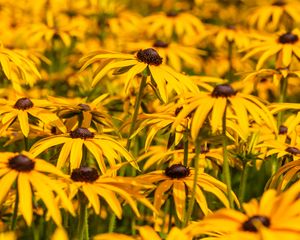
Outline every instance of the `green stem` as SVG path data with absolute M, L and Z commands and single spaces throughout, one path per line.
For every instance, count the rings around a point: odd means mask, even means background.
M 170 194 L 169 203 L 170 201 L 169 208 L 169 218 L 168 227 L 168 231 L 169 233 L 172 228 L 173 209 L 174 207 L 172 196 Z
M 14 231 L 16 227 L 17 220 L 18 210 L 19 199 L 18 186 L 16 188 L 16 195 L 14 209 L 12 217 L 11 225 L 11 229 L 10 230 Z
M 234 75 L 233 60 L 233 43 L 234 45 L 233 41 L 228 41 L 228 60 L 229 64 L 228 79 L 230 83 L 233 82 Z
M 87 240 L 89 239 L 85 237 L 88 236 L 88 218 L 87 203 L 86 198 L 83 194 L 79 193 L 78 195 L 79 199 L 79 205 L 80 203 L 79 209 L 79 213 L 78 230 L 77 239 L 82 240 Z
M 113 232 L 116 224 L 116 215 L 113 213 L 112 213 L 109 221 L 108 232 L 109 233 Z
M 147 76 L 148 75 L 143 73 L 142 79 L 140 85 L 135 102 L 134 112 L 133 114 L 131 123 L 130 128 L 129 135 L 127 141 L 126 149 L 128 150 L 130 149 L 131 141 L 132 141 L 131 136 L 134 132 L 137 119 L 139 110 L 141 103 L 143 92 L 144 89 L 146 85 Z
M 241 177 L 241 181 L 239 189 L 239 199 L 241 205 L 244 202 L 246 189 L 247 181 L 249 170 L 249 165 L 250 164 L 246 163 L 243 169 Z
M 189 130 L 187 127 L 184 133 L 184 166 L 188 166 L 188 157 L 189 145 L 188 134 Z
M 166 202 L 164 212 L 163 220 L 161 229 L 163 230 L 161 232 L 163 235 L 164 231 L 164 227 L 166 223 L 167 213 L 170 212 L 171 208 L 170 210 L 170 200 L 169 198 Z
M 280 103 L 281 103 L 285 102 L 286 98 L 288 82 L 288 77 L 283 77 L 281 81 L 280 88 L 279 104 Z M 283 120 L 284 111 L 280 111 L 278 114 L 278 126 L 280 126 L 282 124 Z
M 227 192 L 229 203 L 231 208 L 234 208 L 233 201 L 232 192 L 231 181 L 231 177 L 229 164 L 228 157 L 227 145 L 228 145 L 227 141 L 226 130 L 226 113 L 227 111 L 225 107 L 225 110 L 222 121 L 222 126 L 223 144 L 223 175 L 225 183 L 227 186 Z
M 193 186 L 192 193 L 189 203 L 187 212 L 183 223 L 183 227 L 187 226 L 188 223 L 192 215 L 193 210 L 194 208 L 196 193 L 197 182 L 198 178 L 199 166 L 199 158 L 201 147 L 201 142 L 199 138 L 198 138 L 195 143 L 195 152 L 194 163 L 195 167 L 194 172 Z
M 24 136 L 24 148 L 26 152 L 27 150 L 28 152 L 29 148 L 28 138 Z

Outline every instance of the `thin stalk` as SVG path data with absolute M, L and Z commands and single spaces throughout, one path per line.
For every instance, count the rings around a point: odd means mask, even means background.
M 169 198 L 166 202 L 164 212 L 163 220 L 162 224 L 162 228 L 160 229 L 162 229 L 161 233 L 163 234 L 164 232 L 166 221 L 168 211 L 170 211 L 170 200 Z
M 109 233 L 113 232 L 116 224 L 116 215 L 113 213 L 112 212 L 110 219 L 109 220 L 108 233 Z
M 228 41 L 228 60 L 229 64 L 228 79 L 230 83 L 233 82 L 234 75 L 233 60 L 233 48 L 234 42 L 232 41 Z
M 24 136 L 24 148 L 26 152 L 27 150 L 28 152 L 29 148 L 28 138 Z
M 142 78 L 135 102 L 134 112 L 133 114 L 131 123 L 130 128 L 129 135 L 127 140 L 126 149 L 128 150 L 130 149 L 131 141 L 132 141 L 131 136 L 134 132 L 137 119 L 139 110 L 141 103 L 143 92 L 144 89 L 146 85 L 147 75 L 148 74 L 144 74 L 143 73 Z
M 14 209 L 12 217 L 11 226 L 10 230 L 14 231 L 16 227 L 17 219 L 18 210 L 19 200 L 18 185 L 16 188 L 16 195 Z
M 192 215 L 193 210 L 194 208 L 196 193 L 197 182 L 198 178 L 199 166 L 199 158 L 201 147 L 201 142 L 199 138 L 198 138 L 195 143 L 195 148 L 194 167 L 195 165 L 194 174 L 193 185 L 192 194 L 189 203 L 187 212 L 183 223 L 183 227 L 187 226 L 188 223 Z
M 173 213 L 174 205 L 173 201 L 172 196 L 170 196 L 169 201 L 170 202 L 169 207 L 169 216 L 168 227 L 168 231 L 169 233 L 172 228 L 172 223 Z
M 89 234 L 85 232 L 88 232 L 88 224 L 87 226 L 88 221 L 88 217 L 87 206 L 86 197 L 82 194 L 79 193 L 79 205 L 80 203 L 79 209 L 79 213 L 78 230 L 77 239 L 82 240 L 87 240 L 89 239 L 85 237 L 88 235 Z
M 249 165 L 250 164 L 246 163 L 243 169 L 241 177 L 241 181 L 239 189 L 239 199 L 241 205 L 244 202 L 246 190 L 248 174 L 249 172 Z
M 231 192 L 232 192 L 231 181 L 231 177 L 229 164 L 228 157 L 227 145 L 228 145 L 227 141 L 226 130 L 226 113 L 227 111 L 225 107 L 225 110 L 222 121 L 222 126 L 223 144 L 223 175 L 225 183 L 227 186 L 227 192 L 229 203 L 231 208 L 234 208 L 233 202 L 233 198 Z
M 189 130 L 187 127 L 184 133 L 184 166 L 188 166 L 188 157 L 189 145 L 188 134 Z
M 288 77 L 283 77 L 280 85 L 280 90 L 279 103 L 281 103 L 285 102 L 286 98 L 288 82 Z M 281 125 L 283 121 L 284 111 L 280 111 L 278 114 L 278 119 L 277 117 L 278 122 L 278 126 L 280 126 Z

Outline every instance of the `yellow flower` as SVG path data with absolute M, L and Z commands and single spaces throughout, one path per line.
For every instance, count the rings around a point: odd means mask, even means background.
M 113 125 L 111 121 L 110 117 L 107 113 L 107 111 L 103 105 L 103 102 L 107 96 L 107 94 L 103 94 L 89 103 L 86 99 L 75 98 L 77 99 L 65 98 L 61 98 L 47 97 L 57 108 L 57 112 L 59 117 L 65 119 L 65 125 L 69 131 L 77 127 L 82 127 L 87 128 L 92 127 L 100 131 L 103 131 L 102 127 L 103 128 L 113 129 Z
M 172 11 L 155 13 L 149 16 L 145 17 L 144 21 L 146 26 L 145 30 L 148 36 L 152 37 L 155 36 L 162 39 L 171 39 L 175 35 L 181 40 L 185 38 L 190 38 L 192 39 L 199 36 L 205 34 L 205 28 L 203 24 L 200 19 L 193 14 L 186 11 L 176 11 Z
M 194 171 L 188 168 L 181 164 L 175 164 L 163 170 L 159 170 L 155 171 L 142 175 L 138 176 L 138 178 L 149 183 L 153 183 L 158 184 L 154 192 L 154 206 L 158 211 L 165 202 L 167 198 L 166 195 L 172 188 L 172 195 L 174 199 L 175 204 L 176 214 L 178 216 L 179 220 L 183 221 L 184 214 L 186 206 L 186 201 L 188 194 L 193 191 Z M 196 201 L 199 206 L 205 215 L 212 211 L 208 208 L 207 202 L 202 190 L 209 192 L 216 196 L 226 207 L 230 207 L 226 196 L 227 188 L 225 184 L 205 173 L 199 172 L 197 181 L 196 192 Z M 231 195 L 232 194 L 236 202 L 238 202 L 236 197 L 232 191 Z
M 279 29 L 280 26 L 289 27 L 296 23 L 300 22 L 300 5 L 298 1 L 292 0 L 275 0 L 271 1 L 258 1 L 258 6 L 252 10 L 249 14 L 249 18 L 248 20 L 251 26 L 257 26 L 258 29 L 263 30 L 268 29 L 272 30 Z
M 92 86 L 98 83 L 106 74 L 112 70 L 115 70 L 115 74 L 126 72 L 126 76 L 124 80 L 125 84 L 125 92 L 128 93 L 129 87 L 132 82 L 135 75 L 140 74 L 147 70 L 147 74 L 149 74 L 150 78 L 148 83 L 156 90 L 160 97 L 165 102 L 167 102 L 169 91 L 174 90 L 179 94 L 180 94 L 186 91 L 198 92 L 197 86 L 186 76 L 176 72 L 170 67 L 164 64 L 162 59 L 156 50 L 152 48 L 141 50 L 139 50 L 136 55 L 110 52 L 106 51 L 102 51 L 92 52 L 80 60 L 84 63 L 82 70 L 91 64 L 98 61 L 102 60 L 102 62 L 96 71 L 93 79 Z
M 294 29 L 293 31 L 269 36 L 255 35 L 258 41 L 254 41 L 249 47 L 244 50 L 249 51 L 244 57 L 243 59 L 247 59 L 259 53 L 263 53 L 262 54 L 257 62 L 256 69 L 257 70 L 261 69 L 267 60 L 272 56 L 276 56 L 276 67 L 277 69 L 281 68 L 285 68 L 289 67 L 292 63 L 294 58 L 296 58 L 297 62 L 300 57 L 300 40 L 299 42 L 300 33 L 298 29 Z
M 57 115 L 49 110 L 48 109 L 52 104 L 45 100 L 31 99 L 26 97 L 22 97 L 17 99 L 13 100 L 0 99 L 0 104 L 1 108 L 0 113 L 1 118 L 0 133 L 1 135 L 6 130 L 13 124 L 15 120 L 18 120 L 22 132 L 25 137 L 29 137 L 28 136 L 30 129 L 30 123 L 32 118 L 36 118 L 43 123 L 51 126 L 58 127 L 62 132 L 66 132 L 66 129 L 64 125 Z
M 206 239 L 233 240 L 238 240 L 245 239 L 249 240 L 268 239 L 286 239 L 291 240 L 300 239 L 300 227 L 296 224 L 300 219 L 299 208 L 300 202 L 297 198 L 299 191 L 299 184 L 283 194 L 278 196 L 275 190 L 269 190 L 265 192 L 259 201 L 253 199 L 248 203 L 243 204 L 244 213 L 231 209 L 221 209 L 212 214 L 205 217 L 203 221 L 189 225 L 186 230 L 187 234 L 193 236 L 200 236 L 202 233 L 211 237 Z
M 122 216 L 122 207 L 119 198 L 117 198 L 117 194 L 118 195 L 129 204 L 131 208 L 138 217 L 140 217 L 136 202 L 137 201 L 141 202 L 152 210 L 155 211 L 155 210 L 149 201 L 142 195 L 138 192 L 143 188 L 145 189 L 151 187 L 151 185 L 143 183 L 140 183 L 132 178 L 128 177 L 120 177 L 116 176 L 112 177 L 106 176 L 99 176 L 98 172 L 95 168 L 87 167 L 80 167 L 73 170 L 70 177 L 72 181 L 68 186 L 70 193 L 70 198 L 73 199 L 80 190 L 86 197 L 94 209 L 96 214 L 100 214 L 100 199 L 104 199 L 111 209 L 116 215 L 120 220 Z
M 135 237 L 130 236 L 122 234 L 114 233 L 107 233 L 96 235 L 93 240 L 141 240 L 139 239 L 146 240 L 160 240 L 164 239 L 169 240 L 191 240 L 191 238 L 186 234 L 185 233 L 184 229 L 182 230 L 176 227 L 173 227 L 168 234 L 166 238 L 161 238 L 159 235 L 152 227 L 148 226 L 139 226 L 141 227 L 137 227 L 137 228 L 139 232 L 139 236 Z
M 220 84 L 215 87 L 211 93 L 190 94 L 186 94 L 185 101 L 182 105 L 182 109 L 173 124 L 172 129 L 173 131 L 182 121 L 185 118 L 190 114 L 192 114 L 191 125 L 191 136 L 195 140 L 206 118 L 211 115 L 210 123 L 212 127 L 212 132 L 215 133 L 222 124 L 222 119 L 226 110 L 227 114 L 226 117 L 232 120 L 232 125 L 229 121 L 227 125 L 231 124 L 232 129 L 243 138 L 249 134 L 249 114 L 255 122 L 259 124 L 267 124 L 272 129 L 276 130 L 276 125 L 273 117 L 267 108 L 257 97 L 237 92 L 228 84 Z M 234 122 L 237 122 L 239 128 L 233 126 Z
M 191 46 L 186 46 L 182 44 L 177 43 L 173 41 L 167 42 L 161 40 L 151 41 L 142 41 L 138 40 L 138 42 L 136 41 L 128 43 L 125 43 L 124 50 L 136 52 L 140 49 L 145 49 L 151 47 L 155 49 L 159 54 L 162 58 L 165 63 L 175 69 L 176 71 L 181 72 L 183 71 L 184 67 L 188 68 L 192 68 L 196 72 L 200 72 L 202 65 L 200 56 L 205 55 L 205 51 L 196 48 Z
M 16 203 L 28 226 L 31 225 L 33 212 L 32 199 L 36 194 L 45 204 L 49 214 L 57 225 L 61 225 L 61 217 L 59 207 L 56 202 L 54 192 L 58 195 L 62 201 L 63 208 L 64 207 L 74 215 L 73 207 L 71 203 L 68 199 L 60 184 L 55 179 L 51 178 L 44 173 L 48 173 L 58 177 L 64 177 L 64 174 L 51 164 L 41 159 L 37 159 L 29 153 L 23 151 L 21 154 L 8 152 L 0 153 L 1 158 L 0 161 L 0 184 L 1 188 L 0 197 L 0 202 L 2 202 L 11 188 L 12 188 L 14 183 L 16 183 L 18 200 Z
M 78 128 L 68 133 L 52 136 L 42 139 L 34 144 L 30 150 L 33 155 L 37 156 L 44 151 L 51 147 L 63 144 L 63 146 L 60 152 L 57 162 L 57 167 L 60 168 L 64 167 L 69 156 L 70 158 L 70 170 L 80 167 L 82 159 L 83 153 L 85 147 L 94 157 L 102 173 L 106 173 L 105 157 L 109 163 L 112 168 L 116 165 L 116 160 L 120 162 L 120 156 L 124 157 L 132 166 L 138 169 L 139 168 L 136 162 L 131 155 L 119 142 L 108 135 L 100 134 L 96 134 L 92 132 L 86 128 Z

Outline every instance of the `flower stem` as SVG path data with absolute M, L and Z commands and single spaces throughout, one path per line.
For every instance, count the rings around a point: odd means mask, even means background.
M 281 79 L 280 90 L 279 103 L 281 103 L 285 102 L 286 98 L 288 82 L 288 77 L 284 77 Z M 280 126 L 282 124 L 283 120 L 284 111 L 280 111 L 278 114 L 278 119 L 277 117 L 278 122 L 278 126 Z
M 188 157 L 189 145 L 188 134 L 189 130 L 187 127 L 184 133 L 184 166 L 188 166 Z
M 26 152 L 27 150 L 28 152 L 29 148 L 28 138 L 24 136 L 24 148 Z
M 146 85 L 147 76 L 148 76 L 147 74 L 143 73 L 142 76 L 142 78 L 135 102 L 134 112 L 133 114 L 131 123 L 130 128 L 129 135 L 127 140 L 126 149 L 129 150 L 131 145 L 131 140 L 132 142 L 131 136 L 133 133 L 135 129 L 135 125 L 137 120 L 139 110 L 141 103 L 143 92 L 144 89 Z
M 88 218 L 87 203 L 86 198 L 83 194 L 79 193 L 79 213 L 78 230 L 78 234 L 77 236 L 79 240 L 88 240 Z
M 233 82 L 234 75 L 233 60 L 233 43 L 234 45 L 233 41 L 228 41 L 228 58 L 229 66 L 228 75 L 228 79 L 230 83 Z
M 113 232 L 116 224 L 116 216 L 113 212 L 109 220 L 108 233 L 109 233 Z
M 227 186 L 227 192 L 229 203 L 231 208 L 234 208 L 232 195 L 231 178 L 229 163 L 228 158 L 228 153 L 227 148 L 228 142 L 227 144 L 226 127 L 226 113 L 227 111 L 225 107 L 225 110 L 222 121 L 222 126 L 223 144 L 223 175 L 225 183 Z
M 183 223 L 183 227 L 187 226 L 188 223 L 192 215 L 192 214 L 194 207 L 195 200 L 196 194 L 196 190 L 198 177 L 199 167 L 199 158 L 201 147 L 201 142 L 199 138 L 198 137 L 195 143 L 195 148 L 194 167 L 195 167 L 194 172 L 193 186 L 192 193 L 189 203 L 187 212 Z
M 11 229 L 10 230 L 14 231 L 16 227 L 17 219 L 18 211 L 19 197 L 18 188 L 16 188 L 16 195 L 14 209 L 12 217 L 11 225 Z
M 249 170 L 249 165 L 247 162 L 244 166 L 241 177 L 241 181 L 239 189 L 239 199 L 241 205 L 244 202 L 246 189 L 247 181 Z

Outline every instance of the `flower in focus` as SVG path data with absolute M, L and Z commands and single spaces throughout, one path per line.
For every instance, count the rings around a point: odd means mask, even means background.
M 78 128 L 69 132 L 69 133 L 51 136 L 40 140 L 33 145 L 30 151 L 34 156 L 38 156 L 38 155 L 51 147 L 63 144 L 63 146 L 60 152 L 57 162 L 57 166 L 59 169 L 66 166 L 65 164 L 69 156 L 70 166 L 70 170 L 80 167 L 81 161 L 82 161 L 84 148 L 86 148 L 94 157 L 102 173 L 106 172 L 106 164 L 105 157 L 109 164 L 113 168 L 116 164 L 116 160 L 119 161 L 121 156 L 125 158 L 132 166 L 138 169 L 139 168 L 136 162 L 131 155 L 119 142 L 108 135 L 100 134 L 96 134 L 88 129 L 86 128 Z
M 124 80 L 125 84 L 125 92 L 128 93 L 129 87 L 135 75 L 140 74 L 147 70 L 147 74 L 151 78 L 149 82 L 154 89 L 156 89 L 162 101 L 167 102 L 168 98 L 168 87 L 180 94 L 186 91 L 198 92 L 197 86 L 186 76 L 176 72 L 170 67 L 164 64 L 162 58 L 154 48 L 147 48 L 149 49 L 139 50 L 136 55 L 102 51 L 92 52 L 80 60 L 85 63 L 84 64 L 81 69 L 83 70 L 92 63 L 102 60 L 102 62 L 96 71 L 93 79 L 92 86 L 98 83 L 106 74 L 112 70 L 115 70 L 115 74 L 126 73 L 126 76 Z
M 120 196 L 127 203 L 128 203 L 137 216 L 140 217 L 136 202 L 137 201 L 141 202 L 146 206 L 153 210 L 155 210 L 149 201 L 142 195 L 138 192 L 143 188 L 145 189 L 151 187 L 147 184 L 138 182 L 132 178 L 128 177 L 122 177 L 116 176 L 112 177 L 104 176 L 99 176 L 98 172 L 95 168 L 87 167 L 81 167 L 72 170 L 70 177 L 72 181 L 68 186 L 70 193 L 70 198 L 73 199 L 79 190 L 84 194 L 95 211 L 96 215 L 100 213 L 100 199 L 104 199 L 105 201 L 118 218 L 121 219 L 123 210 L 122 212 L 121 200 L 116 195 Z
M 38 196 L 46 206 L 48 213 L 57 225 L 61 225 L 61 217 L 59 207 L 56 202 L 54 192 L 62 201 L 62 206 L 74 215 L 73 207 L 59 182 L 45 174 L 47 173 L 57 177 L 64 177 L 64 174 L 61 172 L 51 164 L 41 159 L 34 158 L 30 153 L 26 152 L 18 153 L 4 152 L 0 154 L 1 157 L 0 162 L 0 184 L 1 188 L 0 199 L 0 203 L 4 200 L 9 191 L 13 188 L 14 183 L 16 183 L 16 188 L 18 199 L 15 204 L 18 204 L 19 211 L 23 216 L 27 225 L 31 225 L 32 221 L 33 209 L 32 198 Z
M 158 211 L 168 198 L 166 195 L 170 194 L 173 196 L 175 204 L 176 214 L 178 216 L 179 220 L 183 221 L 184 214 L 186 206 L 186 201 L 188 194 L 193 191 L 194 171 L 193 169 L 190 169 L 181 164 L 174 164 L 164 170 L 159 170 L 155 171 L 142 175 L 137 178 L 152 184 L 158 184 L 154 192 L 154 206 Z M 211 211 L 208 206 L 205 195 L 203 193 L 202 189 L 207 192 L 209 192 L 216 196 L 226 207 L 230 207 L 226 196 L 227 188 L 225 184 L 205 173 L 199 172 L 197 181 L 196 192 L 195 198 L 197 203 L 205 216 Z M 232 191 L 231 195 L 232 194 L 236 202 L 239 202 Z M 169 193 L 170 190 L 173 193 Z
M 16 98 L 13 100 L 0 99 L 0 104 L 1 108 L 0 113 L 1 118 L 0 133 L 2 135 L 4 130 L 5 132 L 17 119 L 19 123 L 21 131 L 25 137 L 28 137 L 29 132 L 31 123 L 37 120 L 47 125 L 53 126 L 59 128 L 62 132 L 66 132 L 66 128 L 62 122 L 56 114 L 47 109 L 52 105 L 47 100 L 32 99 L 25 97 L 20 98 Z

